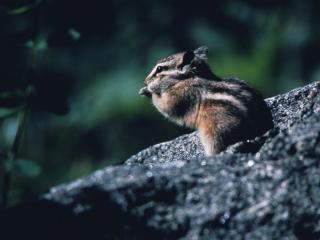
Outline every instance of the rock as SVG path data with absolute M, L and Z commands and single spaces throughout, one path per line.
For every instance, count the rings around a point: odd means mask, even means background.
M 172 141 L 155 145 L 144 150 L 128 159 L 124 164 L 107 168 L 70 183 L 54 187 L 34 201 L 1 212 L 0 225 L 4 230 L 2 234 L 10 234 L 10 239 L 22 238 L 31 239 L 55 239 L 59 238 L 78 239 L 228 239 L 320 239 L 320 81 L 266 100 L 272 111 L 276 128 L 255 139 L 235 144 L 222 153 L 213 157 L 205 158 L 196 132 L 182 136 Z

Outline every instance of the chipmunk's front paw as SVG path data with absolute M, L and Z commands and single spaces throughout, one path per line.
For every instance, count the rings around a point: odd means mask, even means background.
M 151 97 L 151 92 L 146 88 L 148 87 L 144 87 L 139 90 L 139 95 L 147 97 Z

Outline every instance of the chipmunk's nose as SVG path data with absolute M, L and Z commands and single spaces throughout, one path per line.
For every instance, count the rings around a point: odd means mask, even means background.
M 151 92 L 146 88 L 148 87 L 144 87 L 139 90 L 139 95 L 149 97 L 151 97 Z

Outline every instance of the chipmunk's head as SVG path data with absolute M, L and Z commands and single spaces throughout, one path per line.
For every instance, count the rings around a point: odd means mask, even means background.
M 175 54 L 160 60 L 153 68 L 149 75 L 146 77 L 145 81 L 146 87 L 142 88 L 139 92 L 140 95 L 150 97 L 153 95 L 151 93 L 160 94 L 162 90 L 174 85 L 176 83 L 185 79 L 189 79 L 193 77 L 200 77 L 208 79 L 215 79 L 216 77 L 211 71 L 207 63 L 207 57 L 208 47 L 203 46 L 193 51 L 188 51 Z

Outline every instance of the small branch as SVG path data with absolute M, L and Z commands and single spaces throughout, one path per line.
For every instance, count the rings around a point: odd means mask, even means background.
M 21 108 L 21 109 L 18 113 L 18 125 L 16 135 L 10 151 L 8 154 L 7 159 L 5 165 L 5 171 L 3 180 L 2 195 L 2 204 L 5 208 L 8 204 L 9 195 L 12 183 L 12 177 L 15 160 L 19 150 L 19 145 L 21 141 L 25 127 L 26 123 L 27 116 L 29 112 L 29 108 L 25 106 Z

